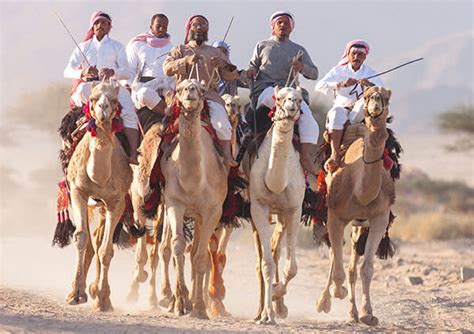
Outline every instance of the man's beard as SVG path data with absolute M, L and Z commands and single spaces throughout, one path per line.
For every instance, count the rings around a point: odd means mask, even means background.
M 190 30 L 189 33 L 189 40 L 193 40 L 196 41 L 197 44 L 200 45 L 204 42 L 208 41 L 208 34 L 207 32 L 203 33 L 199 33 L 199 34 L 192 30 Z

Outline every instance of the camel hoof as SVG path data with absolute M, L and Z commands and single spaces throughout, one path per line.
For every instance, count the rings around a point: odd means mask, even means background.
M 283 297 L 286 293 L 286 287 L 280 282 L 273 285 L 273 291 L 272 300 L 274 301 Z
M 195 308 L 191 311 L 190 316 L 190 317 L 199 319 L 208 320 L 209 320 L 209 318 L 205 310 L 200 310 L 196 308 Z
M 139 283 L 143 283 L 144 282 L 148 279 L 148 275 L 147 271 L 141 271 L 137 276 L 137 280 Z
M 77 291 L 73 291 L 68 295 L 66 299 L 66 303 L 70 305 L 77 305 L 85 303 L 87 303 L 88 297 L 86 293 L 80 293 Z
M 276 314 L 277 317 L 283 319 L 287 318 L 288 314 L 288 309 L 284 303 L 284 302 L 283 298 L 280 298 L 275 301 L 274 302 L 274 306 Z
M 265 318 L 256 321 L 256 324 L 261 325 L 276 325 L 276 321 L 274 319 L 267 317 L 263 317 Z
M 158 300 L 156 294 L 151 294 L 149 298 L 149 304 L 152 310 L 159 309 L 159 305 Z
M 98 296 L 97 295 L 98 288 L 96 283 L 92 283 L 89 287 L 89 293 L 92 299 L 94 299 Z
M 369 315 L 365 315 L 361 317 L 360 316 L 360 321 L 365 324 L 370 326 L 374 326 L 378 325 L 379 321 L 378 318 L 372 315 L 368 314 Z
M 216 300 L 218 301 L 212 300 L 211 299 L 210 308 L 210 313 L 212 317 L 231 317 L 231 315 L 230 313 L 226 311 L 225 307 L 221 300 Z
M 318 313 L 322 312 L 329 313 L 331 309 L 331 297 L 329 293 L 323 293 L 320 297 L 317 303 L 316 308 Z
M 111 312 L 114 310 L 111 303 L 109 298 L 108 297 L 105 301 L 101 302 L 100 298 L 96 300 L 93 307 L 94 311 L 107 312 Z
M 332 289 L 332 296 L 339 299 L 344 299 L 348 295 L 348 291 L 344 286 L 340 286 L 339 288 L 336 286 L 332 286 L 331 291 Z

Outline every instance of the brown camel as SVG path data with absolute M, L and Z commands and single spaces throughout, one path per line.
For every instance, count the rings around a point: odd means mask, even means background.
M 231 314 L 227 312 L 223 302 L 225 295 L 225 289 L 223 277 L 223 273 L 226 262 L 226 249 L 234 228 L 232 225 L 222 225 L 214 231 L 209 242 L 209 251 L 211 258 L 211 270 L 210 275 L 206 275 L 206 281 L 208 281 L 209 302 L 210 312 L 212 316 L 222 316 L 220 317 L 230 316 Z M 239 96 L 233 96 L 229 94 L 222 95 L 225 104 L 225 108 L 232 127 L 231 146 L 232 155 L 235 156 L 239 150 L 239 144 L 237 138 L 237 129 L 241 116 L 241 112 L 242 108 Z
M 118 109 L 117 94 L 119 89 L 105 82 L 94 86 L 90 98 L 90 113 L 96 124 L 96 135 L 86 134 L 77 146 L 69 163 L 67 177 L 70 189 L 71 201 L 76 227 L 74 238 L 77 250 L 77 258 L 75 279 L 72 284 L 72 290 L 67 297 L 67 303 L 72 304 L 78 304 L 87 302 L 87 295 L 85 291 L 87 270 L 93 255 L 91 246 L 87 204 L 90 197 L 104 202 L 106 218 L 102 241 L 96 250 L 100 264 L 99 279 L 90 287 L 91 297 L 98 297 L 94 306 L 96 310 L 108 311 L 113 309 L 110 300 L 110 289 L 108 281 L 108 275 L 110 263 L 113 256 L 113 232 L 125 208 L 125 197 L 132 181 L 132 172 L 126 155 L 115 136 L 113 132 L 112 121 Z
M 208 319 L 203 293 L 204 281 L 204 276 L 210 268 L 208 249 L 208 242 L 211 235 L 218 224 L 222 213 L 222 206 L 226 196 L 228 168 L 224 164 L 222 158 L 215 149 L 213 139 L 206 129 L 201 126 L 201 112 L 204 106 L 204 99 L 205 87 L 195 80 L 184 80 L 177 86 L 176 97 L 180 107 L 179 124 L 179 143 L 169 158 L 164 157 L 161 161 L 162 170 L 166 183 L 164 191 L 165 217 L 171 229 L 172 241 L 172 251 L 177 279 L 175 295 L 175 313 L 180 315 L 184 314 L 187 296 L 184 277 L 184 262 L 185 240 L 183 230 L 184 217 L 190 217 L 195 221 L 194 236 L 191 253 L 192 275 L 192 307 L 191 316 L 201 318 Z
M 360 271 L 362 282 L 362 314 L 360 318 L 355 302 L 355 288 L 357 263 L 359 256 L 353 251 L 349 268 L 350 298 L 350 308 L 349 313 L 352 320 L 358 322 L 359 320 L 368 325 L 377 325 L 378 320 L 373 314 L 370 299 L 370 286 L 373 273 L 373 260 L 380 242 L 386 230 L 389 220 L 390 208 L 395 199 L 395 193 L 394 182 L 389 173 L 383 166 L 383 155 L 386 141 L 388 137 L 386 125 L 389 101 L 391 91 L 381 87 L 370 87 L 365 90 L 364 94 L 365 104 L 364 108 L 366 129 L 365 136 L 354 141 L 349 147 L 345 155 L 344 161 L 334 173 L 327 175 L 326 180 L 328 187 L 327 203 L 328 207 L 328 221 L 327 225 L 331 247 L 331 263 L 327 285 L 323 291 L 317 303 L 318 312 L 324 311 L 329 313 L 331 306 L 331 296 L 342 299 L 347 296 L 347 290 L 343 285 L 345 278 L 343 263 L 343 234 L 345 226 L 352 220 L 367 221 L 370 228 L 365 248 L 365 256 Z M 353 233 L 353 243 L 357 233 Z
M 272 298 L 282 316 L 286 316 L 283 301 L 288 283 L 297 274 L 297 267 L 295 254 L 297 230 L 301 217 L 302 205 L 305 189 L 305 179 L 298 155 L 292 144 L 294 123 L 299 117 L 302 98 L 301 91 L 290 87 L 286 87 L 276 91 L 276 108 L 273 118 L 273 125 L 263 141 L 258 151 L 258 158 L 254 159 L 251 165 L 250 171 L 246 168 L 249 164 L 247 155 L 241 163 L 249 176 L 249 190 L 251 205 L 251 211 L 257 255 L 257 273 L 260 283 L 260 297 L 258 314 L 255 320 L 259 323 L 274 323 L 275 313 L 272 306 Z M 286 235 L 287 245 L 287 257 L 282 280 L 273 287 L 273 280 L 276 270 L 276 264 L 273 257 L 278 258 L 277 254 L 272 254 L 272 245 L 275 253 L 279 246 L 282 235 Z M 269 219 L 272 214 L 276 214 L 278 218 L 274 234 L 271 241 L 271 227 Z

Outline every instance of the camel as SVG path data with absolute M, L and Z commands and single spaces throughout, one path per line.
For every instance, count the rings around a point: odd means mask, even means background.
M 69 183 L 71 203 L 76 225 L 76 229 L 73 236 L 77 251 L 76 273 L 72 286 L 72 290 L 67 297 L 67 303 L 72 304 L 78 304 L 87 302 L 86 285 L 86 276 L 94 251 L 91 242 L 88 220 L 88 198 L 98 199 L 105 204 L 105 224 L 102 237 L 97 239 L 102 240 L 95 250 L 100 264 L 99 278 L 91 285 L 89 292 L 93 298 L 97 297 L 94 306 L 94 310 L 107 311 L 113 310 L 110 298 L 110 289 L 108 281 L 108 273 L 113 254 L 113 232 L 125 208 L 125 197 L 132 181 L 132 171 L 128 163 L 128 159 L 113 132 L 112 122 L 118 109 L 117 97 L 119 88 L 104 82 L 93 87 L 90 99 L 90 114 L 96 125 L 95 136 L 87 132 L 73 153 L 68 168 L 67 179 Z
M 327 283 L 317 303 L 317 311 L 329 312 L 331 308 L 331 296 L 342 299 L 346 297 L 348 293 L 347 289 L 343 286 L 345 275 L 343 265 L 343 234 L 345 226 L 351 221 L 366 221 L 370 228 L 365 248 L 365 256 L 360 271 L 362 282 L 362 315 L 359 317 L 355 301 L 355 285 L 357 277 L 357 264 L 359 257 L 353 248 L 349 269 L 349 315 L 351 320 L 373 326 L 378 324 L 378 320 L 373 314 L 370 298 L 370 286 L 373 273 L 373 262 L 375 254 L 389 222 L 390 207 L 394 203 L 395 195 L 394 181 L 383 165 L 383 158 L 385 143 L 388 137 L 386 126 L 389 101 L 391 91 L 381 87 L 369 87 L 364 92 L 365 105 L 364 107 L 366 131 L 364 137 L 356 140 L 348 147 L 343 164 L 333 173 L 328 173 L 326 180 L 328 187 L 327 203 L 328 207 L 328 220 L 327 225 L 331 247 L 331 263 Z M 353 233 L 352 242 L 356 241 L 360 231 L 356 228 Z
M 197 81 L 198 80 L 184 80 L 177 85 L 176 96 L 180 108 L 179 123 L 179 142 L 169 158 L 164 157 L 161 161 L 161 167 L 166 183 L 164 191 L 165 217 L 168 221 L 171 232 L 172 253 L 177 277 L 176 288 L 174 295 L 174 309 L 176 314 L 181 315 L 185 313 L 188 296 L 184 278 L 184 262 L 185 240 L 183 230 L 184 217 L 190 217 L 195 221 L 194 236 L 191 252 L 192 276 L 192 307 L 191 316 L 204 319 L 209 319 L 207 314 L 203 296 L 204 276 L 209 269 L 208 241 L 212 233 L 218 224 L 222 213 L 222 206 L 227 193 L 227 181 L 228 169 L 223 162 L 223 158 L 219 156 L 211 136 L 207 130 L 201 126 L 201 112 L 204 107 L 204 99 L 205 87 Z
M 297 274 L 297 267 L 295 254 L 297 230 L 301 217 L 302 206 L 305 190 L 305 179 L 298 155 L 292 144 L 294 124 L 299 117 L 302 98 L 301 89 L 286 87 L 275 91 L 276 101 L 276 108 L 272 119 L 273 125 L 266 135 L 258 151 L 258 157 L 254 159 L 249 170 L 249 156 L 245 155 L 242 165 L 249 178 L 249 192 L 251 204 L 251 212 L 257 256 L 257 274 L 260 284 L 260 297 L 258 314 L 255 320 L 259 324 L 275 323 L 275 314 L 272 304 L 272 297 L 275 302 L 278 313 L 284 317 L 287 310 L 283 303 L 283 299 L 289 282 Z M 278 256 L 279 244 L 284 234 L 287 238 L 287 256 L 282 280 L 273 287 L 273 278 L 277 270 L 275 260 Z M 276 214 L 278 218 L 274 233 L 271 239 L 269 218 L 271 214 Z
M 226 249 L 234 228 L 232 225 L 221 225 L 211 236 L 209 243 L 209 250 L 211 257 L 211 269 L 210 276 L 206 274 L 206 286 L 208 286 L 209 298 L 209 305 L 211 316 L 230 316 L 222 302 L 225 297 L 225 288 L 223 278 L 223 273 L 226 261 Z M 237 138 L 237 130 L 241 117 L 241 112 L 242 108 L 239 96 L 233 96 L 229 94 L 222 95 L 225 104 L 225 108 L 232 127 L 231 147 L 231 151 L 234 157 L 239 150 L 239 144 Z

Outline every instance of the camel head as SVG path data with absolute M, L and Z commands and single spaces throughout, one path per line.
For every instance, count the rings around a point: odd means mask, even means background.
M 274 123 L 275 122 L 292 124 L 299 118 L 300 114 L 300 108 L 302 101 L 302 92 L 300 88 L 285 87 L 280 89 L 276 86 L 275 90 L 276 104 L 275 102 L 276 109 L 272 119 Z
M 375 119 L 379 118 L 386 119 L 388 112 L 389 101 L 391 94 L 390 90 L 382 87 L 372 86 L 374 87 L 369 87 L 364 90 L 364 98 L 365 102 L 364 111 L 365 117 L 370 117 L 371 119 Z
M 225 103 L 225 109 L 229 118 L 231 124 L 233 124 L 237 121 L 241 111 L 240 97 L 238 95 L 234 96 L 233 96 L 229 94 L 224 94 L 222 97 Z
M 182 108 L 186 117 L 189 114 L 195 114 L 199 115 L 204 103 L 204 95 L 206 91 L 205 85 L 201 83 L 194 79 L 186 79 L 179 83 L 176 89 L 176 98 L 178 99 L 179 103 Z
M 118 109 L 118 100 L 119 86 L 115 86 L 108 83 L 101 83 L 93 86 L 92 91 L 90 97 L 90 113 L 91 117 L 95 119 L 97 126 L 101 127 L 106 124 L 110 124 L 115 116 Z

